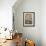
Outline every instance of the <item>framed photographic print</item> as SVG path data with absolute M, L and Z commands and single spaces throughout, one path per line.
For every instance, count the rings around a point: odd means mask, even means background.
M 28 27 L 36 26 L 35 25 L 35 12 L 23 12 L 23 26 Z

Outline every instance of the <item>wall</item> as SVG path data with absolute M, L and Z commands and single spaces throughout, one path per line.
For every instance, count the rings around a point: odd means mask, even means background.
M 3 32 L 3 33 L 0 34 L 0 38 L 5 38 L 5 34 L 6 36 L 11 34 L 9 32 L 9 31 L 6 32 L 4 31 L 3 30 L 5 29 L 2 30 L 1 28 L 2 26 L 4 28 L 5 27 L 9 29 L 10 30 L 12 29 L 12 22 L 13 24 L 12 18 L 12 14 L 13 16 L 12 11 L 12 7 L 16 1 L 17 0 L 0 0 L 0 32 L 1 32 L 3 31 Z
M 0 27 L 6 27 L 10 29 L 12 29 L 12 8 L 13 4 L 17 1 L 15 0 L 0 0 Z
M 18 32 L 22 32 L 23 33 L 23 36 L 25 39 L 27 38 L 28 39 L 34 40 L 34 42 L 35 42 L 36 46 L 41 46 L 41 33 L 40 32 L 41 32 L 41 23 L 40 23 L 40 20 L 41 18 L 40 18 L 41 15 L 40 13 L 41 13 L 41 1 L 40 0 L 24 0 L 22 2 L 18 4 L 17 2 L 16 5 L 13 6 L 14 19 L 15 19 L 14 25 L 15 24 L 15 29 L 17 29 Z M 35 27 L 23 27 L 23 12 L 35 12 Z M 19 1 L 20 2 L 21 0 Z M 17 5 L 17 6 L 16 6 Z
M 41 25 L 41 36 L 42 46 L 46 46 L 46 0 L 42 0 L 41 3 L 41 23 L 40 21 Z

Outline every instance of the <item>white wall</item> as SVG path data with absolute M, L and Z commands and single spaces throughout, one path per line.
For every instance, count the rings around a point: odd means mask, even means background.
M 41 37 L 42 39 L 41 38 L 42 42 L 42 46 L 46 46 L 46 0 L 42 0 L 41 3 Z
M 17 0 L 0 0 L 0 27 L 6 27 L 10 29 L 12 28 L 12 7 L 16 1 Z
M 14 12 L 15 20 L 15 28 L 19 31 L 17 32 L 22 32 L 23 33 L 23 37 L 25 38 L 28 37 L 26 38 L 31 39 L 35 41 L 36 46 L 41 46 L 41 33 L 40 35 L 41 29 L 41 25 L 40 21 L 41 17 L 40 19 L 41 13 L 40 15 L 41 11 L 41 1 L 39 0 L 23 0 L 22 3 L 18 4 L 16 2 L 16 5 L 14 5 L 13 12 Z M 23 12 L 35 12 L 35 27 L 23 27 Z M 17 8 L 16 6 L 17 4 Z M 22 0 L 20 0 L 20 1 L 21 1 Z

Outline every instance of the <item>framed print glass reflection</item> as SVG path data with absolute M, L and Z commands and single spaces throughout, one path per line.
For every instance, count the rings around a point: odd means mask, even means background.
M 35 26 L 35 12 L 23 12 L 23 26 L 27 27 L 31 27 Z

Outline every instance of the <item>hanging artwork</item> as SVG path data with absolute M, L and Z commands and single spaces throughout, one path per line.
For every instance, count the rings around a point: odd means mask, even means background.
M 27 27 L 31 27 L 35 25 L 35 12 L 23 12 L 23 26 Z

